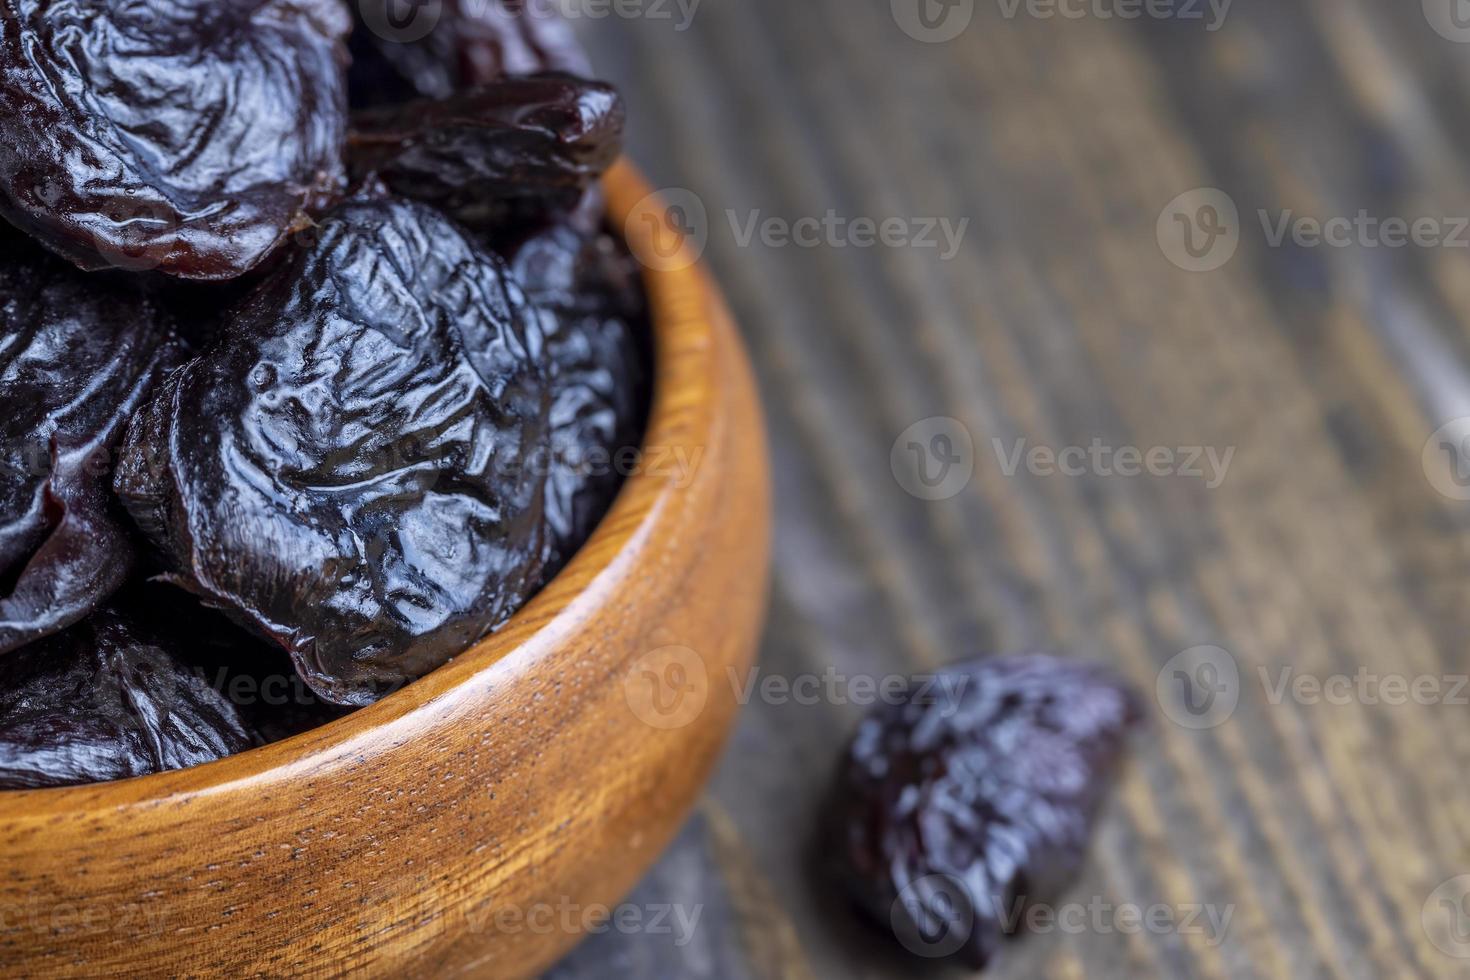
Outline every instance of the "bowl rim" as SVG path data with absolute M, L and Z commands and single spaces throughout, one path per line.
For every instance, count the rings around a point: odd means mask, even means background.
M 346 716 L 283 739 L 191 767 L 106 782 L 22 790 L 0 790 L 0 821 L 37 819 L 78 812 L 161 803 L 309 772 L 320 775 L 325 761 L 352 756 L 354 743 L 377 735 L 426 706 L 461 691 L 520 651 L 539 659 L 554 639 L 560 617 L 583 615 L 578 599 L 597 590 L 597 580 L 616 566 L 625 551 L 642 540 L 677 487 L 665 477 L 641 468 L 627 476 L 607 513 L 569 562 L 496 631 L 427 675 Z M 716 438 L 710 430 L 720 422 L 707 411 L 690 413 L 689 408 L 709 408 L 712 396 L 708 378 L 717 369 L 709 310 L 676 309 L 675 297 L 704 294 L 706 283 L 695 244 L 680 237 L 671 253 L 655 223 L 635 220 L 641 214 L 662 214 L 658 195 L 625 157 L 602 178 L 609 222 L 639 259 L 651 314 L 653 391 L 640 449 L 656 446 L 692 451 Z M 689 337 L 692 324 L 702 324 L 704 336 Z M 703 428 L 687 424 L 691 416 L 705 422 Z

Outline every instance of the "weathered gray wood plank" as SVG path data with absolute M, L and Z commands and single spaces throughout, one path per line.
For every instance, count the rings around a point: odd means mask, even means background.
M 1271 703 L 1260 674 L 1455 676 L 1470 671 L 1470 507 L 1435 492 L 1421 467 L 1421 449 L 1439 424 L 1470 411 L 1470 248 L 1274 247 L 1257 214 L 1454 219 L 1470 212 L 1470 47 L 1438 35 L 1418 4 L 1351 0 L 1237 1 L 1217 32 L 1198 22 L 1039 19 L 983 1 L 958 39 L 924 45 L 900 31 L 886 3 L 703 0 L 687 32 L 655 19 L 588 22 L 604 70 L 624 84 L 633 113 L 632 153 L 661 186 L 692 189 L 709 212 L 709 258 L 747 334 L 768 403 L 779 501 L 776 590 L 762 670 L 771 675 L 908 673 L 979 652 L 1047 647 L 1112 663 L 1148 694 L 1173 656 L 1203 643 L 1228 649 L 1242 672 L 1239 706 L 1224 725 L 1192 732 L 1158 713 L 1114 799 L 1075 901 L 1231 909 L 1226 936 L 1093 929 L 1028 937 L 995 976 L 1451 976 L 1466 965 L 1431 944 L 1423 912 L 1438 884 L 1470 871 L 1465 706 Z M 813 875 L 814 819 L 825 780 L 861 709 L 847 703 L 779 704 L 752 702 L 700 815 L 630 902 L 704 906 L 693 940 L 681 947 L 651 935 L 600 935 L 584 945 L 552 976 L 881 977 L 906 975 L 907 964 L 843 911 Z M 993 444 L 1203 447 L 1235 451 L 1222 485 L 1176 477 L 1006 475 Z M 930 249 L 742 246 L 728 219 L 823 217 L 830 209 L 845 217 L 970 219 L 952 262 Z M 962 494 L 940 503 L 910 497 L 889 472 L 889 448 L 909 425 L 939 415 L 958 418 L 975 438 L 975 474 Z M 1224 190 L 1241 212 L 1239 251 L 1222 269 L 1186 273 L 1165 258 L 1155 226 L 1170 199 L 1202 186 Z

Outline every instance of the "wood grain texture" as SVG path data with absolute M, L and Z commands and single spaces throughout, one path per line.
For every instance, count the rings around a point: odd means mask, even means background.
M 908 674 L 977 653 L 1043 648 L 1114 664 L 1152 700 L 1160 670 L 1183 650 L 1209 643 L 1230 651 L 1242 676 L 1238 708 L 1224 725 L 1193 732 L 1157 711 L 1100 829 L 1090 870 L 1070 900 L 1231 909 L 1225 935 L 1095 929 L 1030 936 L 988 975 L 1000 977 L 1444 977 L 1470 973 L 1430 940 L 1447 936 L 1435 888 L 1469 871 L 1470 707 L 1449 693 L 1470 669 L 1470 505 L 1440 495 L 1425 476 L 1420 453 L 1441 423 L 1470 413 L 1470 248 L 1271 245 L 1258 214 L 1433 219 L 1470 217 L 1470 47 L 1437 34 L 1418 0 L 1237 0 L 1218 31 L 1200 22 L 1102 19 L 1039 18 L 982 0 L 959 38 L 930 45 L 904 35 L 885 2 L 706 0 L 687 27 L 650 17 L 586 23 L 603 69 L 627 88 L 635 154 L 660 185 L 693 190 L 709 212 L 709 257 L 752 347 L 771 424 L 778 506 L 774 606 L 760 665 L 765 676 Z M 863 708 L 827 699 L 808 705 L 754 697 L 697 819 L 631 901 L 705 906 L 699 926 L 682 946 L 666 935 L 596 935 L 551 975 L 566 980 L 618 975 L 717 978 L 910 976 L 912 964 L 884 954 L 888 941 L 855 923 L 809 871 L 818 794 Z M 1196 478 L 1006 475 L 992 447 L 1013 445 L 1234 448 L 1227 479 L 1213 490 Z M 846 217 L 971 219 L 959 255 L 946 263 L 931 249 L 743 245 L 729 219 L 822 217 L 831 209 Z M 889 448 L 909 425 L 935 415 L 958 418 L 975 438 L 977 468 L 964 493 L 933 504 L 910 497 L 889 472 Z M 1175 196 L 1205 186 L 1226 191 L 1241 212 L 1239 251 L 1215 272 L 1186 273 L 1164 257 L 1155 224 Z M 1444 704 L 1273 702 L 1267 687 L 1285 668 L 1317 680 L 1359 672 L 1440 681 Z
M 428 677 L 368 708 L 308 734 L 195 769 L 92 787 L 0 794 L 0 976 L 219 975 L 532 976 L 549 964 L 633 884 L 677 831 L 707 777 L 739 706 L 726 688 L 701 681 L 750 664 L 765 603 L 770 501 L 762 424 L 745 356 L 723 305 L 699 268 L 681 262 L 647 276 L 655 324 L 656 391 L 643 466 L 628 480 L 611 513 L 565 571 L 493 637 Z M 648 190 L 631 170 L 620 166 L 607 180 L 611 213 L 626 215 Z M 699 463 L 685 474 L 657 461 L 674 449 Z M 630 244 L 640 248 L 639 223 L 629 222 Z

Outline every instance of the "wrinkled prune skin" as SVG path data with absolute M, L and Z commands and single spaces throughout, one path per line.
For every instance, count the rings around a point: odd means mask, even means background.
M 551 414 L 552 444 L 545 509 L 549 529 L 547 574 L 555 574 L 589 536 L 607 511 L 623 481 L 631 453 L 640 451 L 651 395 L 648 313 L 636 262 L 622 242 L 603 232 L 588 234 L 572 222 L 562 222 L 525 241 L 508 253 L 512 268 L 541 314 L 553 395 Z
M 838 843 L 838 870 L 859 905 L 914 952 L 933 957 L 951 956 L 976 969 L 984 968 L 1002 941 L 1019 903 L 1053 900 L 1075 877 L 1083 863 L 1095 813 L 1123 752 L 1126 733 L 1140 720 L 1138 702 L 1114 676 L 1100 668 L 1040 655 L 965 663 L 939 673 L 937 683 L 913 683 L 902 702 L 881 706 L 861 724 L 840 770 L 829 812 Z
M 10 221 L 83 269 L 155 270 L 186 279 L 219 280 L 236 277 L 253 267 L 338 190 L 342 177 L 341 145 L 346 127 L 346 37 L 352 21 L 339 0 L 0 0 L 0 123 L 8 139 L 0 150 L 0 209 Z
M 0 580 L 0 655 L 62 629 L 86 616 L 121 585 L 133 565 L 134 551 L 126 520 L 109 495 L 113 459 L 128 419 L 168 369 L 180 361 L 181 349 L 169 317 L 135 284 L 110 276 L 89 276 L 21 242 L 5 240 L 12 260 L 0 265 L 0 437 Z
M 250 747 L 257 741 L 228 700 L 215 690 L 179 654 L 188 643 L 180 633 L 166 636 L 141 628 L 128 611 L 110 606 L 63 633 L 0 660 L 0 790 L 32 789 L 108 781 L 187 767 L 222 758 Z
M 444 216 L 415 202 L 353 201 L 335 210 L 321 226 L 319 242 L 269 279 L 228 321 L 219 344 L 172 374 L 131 424 L 114 485 L 136 522 L 170 557 L 172 580 L 288 650 L 302 679 L 334 704 L 360 705 L 443 664 L 499 625 L 539 586 L 545 547 L 543 514 L 550 392 L 541 367 L 543 338 L 534 311 L 500 259 L 476 246 Z
M 564 71 L 579 75 L 590 75 L 591 65 L 568 24 L 550 3 L 508 0 L 359 0 L 353 3 L 356 21 L 351 40 L 352 68 L 350 75 L 353 106 L 370 106 L 421 98 L 444 99 L 464 89 L 489 82 L 504 74 L 520 75 L 548 71 Z
M 208 608 L 167 583 L 147 582 L 126 588 L 117 601 L 125 602 L 137 625 L 163 635 L 187 637 L 186 662 L 211 689 L 226 696 L 246 728 L 264 745 L 306 732 L 343 717 L 355 710 L 326 702 L 298 676 L 288 655 L 278 646 L 243 628 L 222 613 Z
M 376 174 L 394 193 L 437 206 L 469 228 L 536 227 L 575 210 L 589 187 L 619 155 L 625 116 L 622 100 L 613 87 L 560 73 L 501 79 L 443 100 L 417 101 L 354 114 L 348 147 L 349 168 L 355 180 Z

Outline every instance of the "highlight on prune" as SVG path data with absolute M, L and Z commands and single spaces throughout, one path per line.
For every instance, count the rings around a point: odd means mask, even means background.
M 457 227 L 427 206 L 396 200 L 347 203 L 327 217 L 317 245 L 280 270 L 228 319 L 220 343 L 173 374 L 134 420 L 119 462 L 116 489 L 139 525 L 169 557 L 171 579 L 287 649 L 306 682 L 334 703 L 362 704 L 439 666 L 503 622 L 540 585 L 545 554 L 544 498 L 550 390 L 541 365 L 543 340 L 535 312 L 501 260 L 472 243 Z
M 0 267 L 0 440 L 5 455 L 0 475 L 0 655 L 82 619 L 122 584 L 132 566 L 134 551 L 126 519 L 109 494 L 113 456 L 130 415 L 181 354 L 169 317 L 136 284 L 110 276 L 89 276 L 23 242 L 6 241 L 12 257 Z
M 526 77 L 504 78 L 442 100 L 422 100 L 354 114 L 348 144 L 349 167 L 355 180 L 374 174 L 397 194 L 435 205 L 472 229 L 533 226 L 576 209 L 588 187 L 610 166 L 620 152 L 625 108 L 613 87 L 563 74 L 544 74 Z
M 141 626 L 125 607 L 108 607 L 68 630 L 0 660 L 0 790 L 31 789 L 108 781 L 197 765 L 247 749 L 258 741 L 228 700 L 210 686 L 180 655 L 185 643 L 180 635 L 161 635 Z
M 351 86 L 353 105 L 375 105 L 420 97 L 442 99 L 464 89 L 489 82 L 503 75 L 520 75 L 552 70 L 587 76 L 591 67 L 571 28 L 550 3 L 521 0 L 357 0 L 352 4 L 358 22 L 351 38 L 352 61 Z
M 956 959 L 977 970 L 990 961 L 1026 902 L 1050 902 L 1072 882 L 1083 863 L 1094 817 L 1122 754 L 1127 733 L 1141 719 L 1137 700 L 1117 678 L 1100 668 L 1039 655 L 963 663 L 910 686 L 902 702 L 882 705 L 860 725 L 842 764 L 828 810 L 838 874 L 859 906 L 917 955 Z
M 342 176 L 341 146 L 346 122 L 346 37 L 352 22 L 340 0 L 190 0 L 71 2 L 67 0 L 0 0 L 0 123 L 8 137 L 0 151 L 0 209 L 9 220 L 84 269 L 156 270 L 187 279 L 218 280 L 239 276 L 265 258 L 308 214 L 338 192 Z

